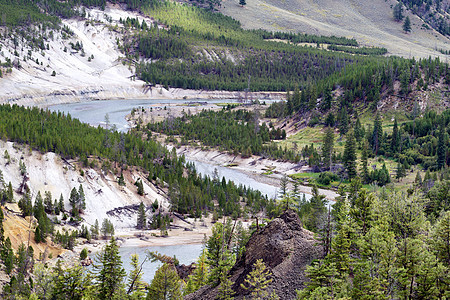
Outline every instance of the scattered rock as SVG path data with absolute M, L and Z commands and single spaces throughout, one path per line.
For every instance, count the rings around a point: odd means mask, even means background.
M 89 266 L 93 263 L 91 258 L 89 257 L 87 257 L 87 258 L 81 261 L 81 265 L 84 266 Z

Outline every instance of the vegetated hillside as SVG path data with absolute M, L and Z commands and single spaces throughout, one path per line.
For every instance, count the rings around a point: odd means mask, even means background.
M 435 49 L 450 50 L 450 39 L 432 29 L 425 29 L 424 22 L 410 11 L 405 11 L 405 15 L 410 17 L 412 25 L 412 33 L 405 34 L 402 29 L 402 23 L 394 21 L 392 9 L 397 2 L 392 0 L 357 1 L 343 0 L 331 1 L 321 0 L 317 1 L 307 0 L 272 0 L 264 1 L 260 0 L 248 1 L 245 7 L 241 7 L 236 0 L 225 0 L 220 11 L 240 21 L 245 28 L 255 29 L 262 28 L 271 31 L 305 32 L 310 34 L 343 36 L 355 39 L 363 45 L 372 45 L 387 48 L 390 54 L 406 57 L 414 56 L 419 57 L 438 56 L 445 57 Z

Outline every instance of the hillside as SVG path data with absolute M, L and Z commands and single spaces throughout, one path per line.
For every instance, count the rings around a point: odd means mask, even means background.
M 360 44 L 369 45 L 388 48 L 389 54 L 407 57 L 419 57 L 438 56 L 445 58 L 443 54 L 434 49 L 450 50 L 450 39 L 434 30 L 422 28 L 423 21 L 410 11 L 404 11 L 405 16 L 410 16 L 412 27 L 412 32 L 406 35 L 402 30 L 402 23 L 394 22 L 391 6 L 395 5 L 398 1 L 388 0 L 376 0 L 372 1 L 356 0 L 337 0 L 333 1 L 319 0 L 258 0 L 248 1 L 245 7 L 239 6 L 236 0 L 225 0 L 220 11 L 240 21 L 244 28 L 255 29 L 261 28 L 271 31 L 305 32 L 310 34 L 343 36 L 356 39 Z

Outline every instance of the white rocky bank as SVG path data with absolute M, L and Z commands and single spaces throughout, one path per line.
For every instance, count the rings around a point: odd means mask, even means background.
M 65 208 L 68 212 L 70 208 L 68 200 L 72 188 L 78 188 L 82 183 L 86 198 L 86 210 L 82 216 L 85 220 L 85 224 L 92 226 L 97 218 L 100 224 L 104 218 L 109 218 L 113 223 L 117 233 L 127 232 L 136 226 L 137 214 L 133 212 L 122 211 L 120 215 L 115 216 L 106 213 L 116 208 L 137 204 L 142 201 L 148 206 L 156 200 L 165 207 L 169 206 L 162 193 L 153 186 L 148 184 L 143 179 L 145 196 L 137 196 L 136 189 L 132 182 L 127 182 L 125 187 L 118 186 L 116 178 L 112 175 L 103 176 L 100 172 L 93 169 L 85 169 L 84 177 L 80 175 L 80 170 L 76 170 L 54 153 L 41 154 L 36 151 L 30 152 L 28 147 L 18 146 L 10 142 L 0 141 L 0 167 L 6 184 L 11 183 L 15 192 L 23 181 L 19 169 L 19 161 L 21 160 L 25 163 L 29 179 L 27 183 L 30 188 L 33 202 L 39 190 L 44 197 L 44 191 L 50 191 L 54 199 L 59 199 L 61 192 L 65 200 Z M 4 154 L 6 149 L 11 157 L 11 162 L 8 164 Z M 140 173 L 134 173 L 133 180 L 137 179 Z M 16 202 L 20 199 L 21 195 L 15 194 Z

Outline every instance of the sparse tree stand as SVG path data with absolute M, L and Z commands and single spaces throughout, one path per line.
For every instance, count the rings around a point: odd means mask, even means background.
M 411 23 L 409 17 L 407 16 L 403 24 L 403 30 L 406 34 L 407 33 L 411 32 Z
M 239 5 L 240 3 L 241 7 L 244 7 L 246 4 L 246 0 L 239 0 Z

